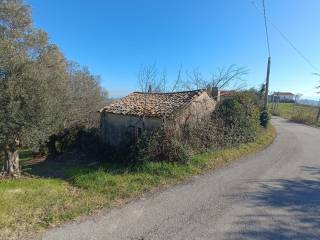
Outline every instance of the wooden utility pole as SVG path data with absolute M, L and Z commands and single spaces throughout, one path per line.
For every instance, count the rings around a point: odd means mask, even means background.
M 267 72 L 266 80 L 265 91 L 264 108 L 266 110 L 268 110 L 268 99 L 269 83 L 270 72 L 271 62 L 271 58 L 269 55 L 268 59 Z
M 270 72 L 271 62 L 271 58 L 270 47 L 269 38 L 268 29 L 266 13 L 265 0 L 262 0 L 263 7 L 264 21 L 265 27 L 266 39 L 268 50 L 268 59 L 267 72 L 265 88 L 265 93 L 264 106 L 264 110 L 268 111 L 268 100 L 269 82 Z

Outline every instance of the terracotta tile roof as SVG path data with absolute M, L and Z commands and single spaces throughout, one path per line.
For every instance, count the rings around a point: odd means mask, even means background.
M 223 90 L 221 91 L 220 92 L 220 96 L 225 97 L 230 97 L 232 96 L 237 92 L 233 90 L 227 91 L 229 90 Z
M 100 111 L 105 112 L 117 114 L 142 116 L 143 115 L 150 117 L 157 117 L 168 116 L 172 115 L 175 111 L 185 106 L 204 92 L 204 90 L 195 90 L 191 91 L 168 93 L 150 93 L 134 92 L 125 97 L 115 101 L 101 109 Z

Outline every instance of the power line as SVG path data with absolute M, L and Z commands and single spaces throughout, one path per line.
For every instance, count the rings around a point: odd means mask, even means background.
M 263 11 L 258 7 L 254 1 L 251 1 L 252 4 L 260 14 L 264 15 L 265 19 L 265 21 L 269 22 L 272 26 L 281 36 L 294 50 L 307 64 L 317 72 L 319 73 L 320 71 L 320 69 L 313 64 L 311 60 L 306 57 L 293 43 L 275 24 L 267 17 L 265 13 L 265 9 Z M 262 7 L 266 8 L 264 6 Z M 263 1 L 264 3 L 264 0 Z
M 266 13 L 265 0 L 262 0 L 263 9 L 264 21 L 265 26 L 266 38 L 268 50 L 269 59 L 271 56 L 270 49 L 269 36 L 268 31 L 267 20 Z
M 266 36 L 268 51 L 268 58 L 267 71 L 265 87 L 264 105 L 264 110 L 268 111 L 268 97 L 270 73 L 271 63 L 271 57 L 270 48 L 269 39 L 268 28 L 266 15 L 265 0 L 262 0 L 263 10 L 264 19 L 265 27 Z

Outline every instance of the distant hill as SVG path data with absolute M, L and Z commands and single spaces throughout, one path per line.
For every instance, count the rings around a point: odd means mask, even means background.
M 319 105 L 319 101 L 307 99 L 302 99 L 298 101 L 298 103 L 304 105 L 317 106 Z

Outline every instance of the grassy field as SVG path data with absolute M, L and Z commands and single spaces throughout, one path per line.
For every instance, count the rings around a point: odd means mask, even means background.
M 149 162 L 139 165 L 130 165 L 126 166 L 110 164 L 105 164 L 93 167 L 78 167 L 65 165 L 61 163 L 46 161 L 30 165 L 26 159 L 24 165 L 25 172 L 29 173 L 27 177 L 17 180 L 1 180 L 0 185 L 0 239 L 16 239 L 32 237 L 34 233 L 78 217 L 95 213 L 103 208 L 118 206 L 133 198 L 137 198 L 147 191 L 152 191 L 168 185 L 177 183 L 189 177 L 218 167 L 238 158 L 263 148 L 273 141 L 276 133 L 271 125 L 255 142 L 244 144 L 238 147 L 194 156 L 189 164 L 181 164 Z M 58 177 L 54 178 L 47 175 L 45 169 L 59 172 Z
M 272 103 L 269 103 L 269 108 L 272 114 L 297 122 L 306 124 L 320 127 L 320 123 L 315 123 L 316 118 L 318 111 L 318 107 L 312 106 L 303 105 L 299 105 L 292 103 L 279 103 L 274 111 L 272 111 Z

